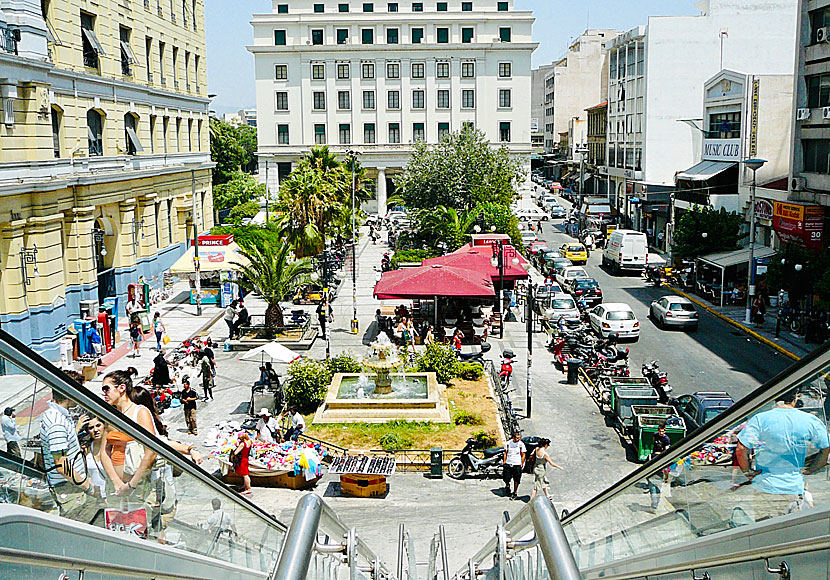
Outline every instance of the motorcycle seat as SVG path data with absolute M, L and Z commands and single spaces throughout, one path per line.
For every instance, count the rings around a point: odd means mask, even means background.
M 483 451 L 483 456 L 486 458 L 490 458 L 494 456 L 500 455 L 504 453 L 504 447 L 493 448 L 487 449 Z

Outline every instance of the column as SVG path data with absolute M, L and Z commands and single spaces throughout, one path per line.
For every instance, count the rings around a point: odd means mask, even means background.
M 376 170 L 378 171 L 377 180 L 377 191 L 378 213 L 381 217 L 386 215 L 387 195 L 387 184 L 386 180 L 385 167 L 380 167 Z

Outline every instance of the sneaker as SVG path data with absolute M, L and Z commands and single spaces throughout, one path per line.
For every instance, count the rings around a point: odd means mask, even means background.
M 250 495 L 252 494 L 252 490 L 250 489 L 239 492 L 243 495 Z
M 511 493 L 510 490 L 509 486 L 505 486 L 504 490 L 505 494 L 505 496 L 510 496 Z
M 518 498 L 516 493 L 512 493 L 510 497 L 511 500 L 517 500 Z

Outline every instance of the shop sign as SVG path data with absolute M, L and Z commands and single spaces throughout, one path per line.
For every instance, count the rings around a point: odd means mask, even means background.
M 703 142 L 703 149 L 702 160 L 708 160 L 739 162 L 741 159 L 741 139 L 705 139 Z
M 756 201 L 754 210 L 756 219 L 771 221 L 773 217 L 773 206 L 771 202 L 765 199 L 757 199 Z
M 226 235 L 213 235 L 199 236 L 198 240 L 200 246 L 226 246 L 232 243 L 234 239 L 233 233 Z
M 773 213 L 773 228 L 783 242 L 796 242 L 801 243 L 811 250 L 818 250 L 822 247 L 824 224 L 824 206 L 809 206 L 787 202 L 775 202 Z

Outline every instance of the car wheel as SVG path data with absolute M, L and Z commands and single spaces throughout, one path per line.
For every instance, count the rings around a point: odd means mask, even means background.
M 665 327 L 665 319 L 666 318 L 662 317 L 660 319 L 660 327 L 663 328 Z

